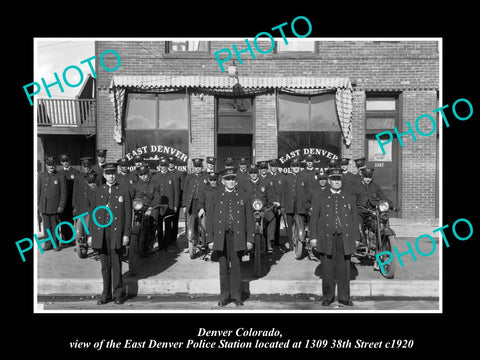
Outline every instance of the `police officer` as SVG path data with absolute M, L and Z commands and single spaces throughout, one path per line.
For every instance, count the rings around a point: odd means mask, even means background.
M 139 180 L 138 175 L 138 171 L 140 167 L 144 166 L 143 157 L 142 155 L 134 155 L 133 160 L 134 160 L 135 168 L 131 173 L 132 178 L 130 179 L 134 182 L 136 182 Z
M 308 193 L 305 180 L 300 173 L 300 162 L 297 158 L 293 158 L 290 163 L 291 173 L 288 173 L 285 177 L 285 183 L 284 192 L 280 202 L 283 206 L 287 219 L 289 241 L 288 243 L 290 251 L 293 248 L 293 234 L 291 230 L 295 215 L 301 215 L 305 219 L 306 210 L 305 205 L 305 199 Z
M 350 299 L 350 262 L 351 254 L 355 252 L 355 241 L 358 235 L 357 214 L 354 197 L 342 190 L 342 171 L 338 168 L 328 169 L 328 180 L 330 187 L 327 191 L 317 194 L 313 197 L 310 223 L 311 243 L 321 255 L 322 273 L 322 282 L 323 306 L 329 306 L 335 299 L 335 286 L 337 286 L 338 303 L 352 307 L 353 303 Z
M 157 225 L 159 250 L 165 249 L 176 241 L 176 236 L 174 239 L 172 231 L 174 225 L 175 215 L 177 212 L 179 204 L 179 184 L 177 176 L 168 169 L 169 160 L 166 158 L 162 158 L 159 163 L 160 171 L 153 175 L 152 180 L 158 184 L 160 195 L 160 214 Z M 164 231 L 164 222 L 165 224 L 165 234 Z
M 309 189 L 314 186 L 316 185 L 316 181 L 315 176 L 316 172 L 313 166 L 314 162 L 314 156 L 310 154 L 309 154 L 304 157 L 305 163 L 305 167 L 301 174 L 306 184 L 307 189 Z
M 76 243 L 85 243 L 85 241 L 80 241 L 81 237 L 85 239 L 85 229 L 83 221 L 88 229 L 91 218 L 91 214 L 94 209 L 91 206 L 93 202 L 93 197 L 98 185 L 97 173 L 91 170 L 87 175 L 81 175 L 85 178 L 86 187 L 82 187 L 83 194 L 77 198 L 75 210 L 78 216 L 85 213 L 87 214 L 76 219 L 74 224 L 75 228 L 76 236 Z M 75 247 L 74 251 L 77 252 L 77 247 Z
M 47 229 L 51 231 L 53 241 L 44 243 L 44 250 L 49 250 L 53 247 L 57 251 L 61 250 L 61 245 L 56 237 L 55 232 L 57 226 L 60 222 L 60 215 L 64 210 L 67 199 L 67 188 L 65 176 L 56 171 L 55 158 L 50 156 L 45 159 L 45 163 L 47 171 L 38 174 L 37 183 L 37 196 L 38 211 L 41 215 L 44 229 L 44 234 L 47 234 Z
M 105 149 L 97 149 L 96 154 L 97 161 L 92 167 L 93 171 L 95 171 L 98 175 L 101 184 L 105 183 L 105 180 L 103 176 L 103 170 L 106 164 L 106 156 L 107 150 Z
M 353 194 L 353 189 L 358 180 L 357 176 L 354 174 L 348 171 L 348 168 L 350 160 L 349 158 L 341 158 L 339 162 L 340 168 L 342 171 L 342 185 L 343 191 L 348 192 Z
M 265 207 L 270 207 L 273 205 L 280 206 L 279 196 L 275 191 L 273 184 L 266 176 L 262 179 L 260 179 L 258 167 L 249 168 L 250 180 L 248 181 L 244 181 L 239 187 L 240 190 L 248 195 L 249 203 L 254 199 L 257 198 L 261 200 Z M 266 226 L 267 253 L 273 253 L 273 245 L 275 237 L 275 229 L 276 225 L 274 213 L 274 210 L 270 209 L 264 212 L 264 217 L 263 219 Z
M 278 171 L 279 160 L 273 159 L 268 162 L 269 168 L 267 175 L 269 180 L 272 184 L 275 190 L 275 193 L 278 194 L 278 199 L 279 203 L 277 211 L 274 211 L 275 221 L 275 227 L 274 244 L 279 246 L 280 229 L 281 209 L 284 204 L 280 203 L 282 195 L 285 190 L 285 176 L 282 172 Z
M 143 256 L 150 255 L 153 251 L 153 247 L 155 240 L 155 221 L 157 221 L 159 214 L 158 206 L 160 205 L 160 192 L 158 184 L 152 180 L 150 170 L 148 166 L 140 166 L 137 172 L 139 180 L 126 188 L 129 192 L 131 199 L 139 198 L 143 200 L 145 208 L 147 208 L 143 215 L 142 222 L 142 228 L 140 240 L 140 247 Z M 163 244 L 159 240 L 159 248 Z
M 85 212 L 83 202 L 85 197 L 88 192 L 87 176 L 93 173 L 97 174 L 95 180 L 98 186 L 102 184 L 97 173 L 92 170 L 92 157 L 80 157 L 81 163 L 81 175 L 76 177 L 74 183 L 73 187 L 72 202 L 73 211 L 72 212 L 74 216 L 80 215 Z M 76 222 L 80 221 L 80 219 L 76 219 Z
M 132 184 L 138 180 L 135 175 L 131 172 L 130 171 L 128 167 L 128 160 L 124 157 L 120 159 L 117 162 L 119 166 L 120 170 L 117 176 L 117 182 L 128 187 Z
M 198 216 L 204 229 L 206 229 L 206 218 L 208 215 L 206 212 L 207 209 L 210 208 L 211 202 L 215 191 L 221 187 L 218 182 L 219 181 L 219 177 L 217 172 L 210 172 L 208 175 L 207 182 L 204 186 L 203 185 L 199 194 L 198 207 L 199 209 Z M 213 246 L 213 242 L 209 244 Z
M 232 157 L 227 157 L 224 161 L 224 168 L 227 169 L 233 169 L 234 167 L 234 162 Z
M 357 179 L 356 177 L 357 182 L 361 182 L 363 178 L 362 175 L 363 168 L 364 170 L 366 166 L 366 159 L 367 158 L 363 157 L 361 158 L 354 159 L 355 164 L 357 169 Z
M 360 226 L 360 230 L 361 246 L 365 246 L 367 241 L 365 236 L 364 227 L 364 223 L 371 213 L 366 209 L 374 210 L 379 201 L 388 201 L 390 205 L 392 205 L 391 201 L 387 197 L 382 190 L 379 185 L 374 182 L 372 178 L 373 177 L 374 169 L 369 167 L 364 167 L 361 172 L 362 176 L 362 180 L 356 183 L 353 189 L 353 194 L 356 199 L 356 205 L 358 208 L 358 222 Z
M 103 176 L 107 182 L 97 189 L 92 197 L 91 209 L 95 209 L 100 206 L 105 206 L 109 208 L 113 216 L 113 220 L 105 209 L 101 208 L 93 214 L 89 226 L 89 230 L 88 245 L 100 253 L 101 268 L 103 283 L 103 289 L 101 297 L 96 304 L 101 305 L 113 300 L 117 304 L 122 304 L 125 300 L 122 294 L 123 281 L 122 276 L 122 263 L 121 259 L 122 247 L 128 245 L 129 241 L 130 233 L 132 211 L 131 210 L 131 200 L 129 192 L 127 188 L 121 185 L 116 181 L 117 169 L 117 163 L 107 163 L 104 167 L 104 172 Z M 103 227 L 108 224 L 109 226 Z
M 186 171 L 180 171 L 177 167 L 177 159 L 173 156 L 169 156 L 168 159 L 169 161 L 168 166 L 168 170 L 176 180 L 178 184 L 178 190 L 179 188 L 178 197 L 179 201 L 178 205 L 177 210 L 172 218 L 172 238 L 175 243 L 178 236 L 178 225 L 179 219 L 180 209 L 183 205 L 182 204 L 183 191 L 186 174 Z
M 199 158 L 192 159 L 193 168 L 193 172 L 186 176 L 183 195 L 182 204 L 185 208 L 184 212 L 185 216 L 186 224 L 190 223 L 189 217 L 192 216 L 197 217 L 199 209 L 198 205 L 198 201 L 200 190 L 207 181 L 206 179 L 206 175 L 203 171 L 203 159 Z M 195 228 L 193 233 L 198 233 Z M 196 221 L 192 221 L 191 223 L 196 223 Z
M 222 188 L 214 192 L 210 206 L 207 210 L 207 242 L 213 242 L 213 250 L 217 252 L 219 265 L 220 289 L 220 299 L 217 306 L 223 307 L 233 301 L 237 307 L 243 305 L 242 299 L 241 264 L 241 258 L 244 251 L 253 247 L 252 243 L 254 235 L 254 220 L 252 208 L 249 204 L 247 196 L 239 191 L 236 186 L 236 173 L 235 169 L 227 169 L 222 172 Z
M 64 210 L 60 215 L 60 221 L 63 222 L 73 223 L 73 207 L 72 205 L 73 189 L 75 178 L 80 175 L 80 171 L 72 167 L 70 162 L 70 158 L 68 154 L 62 154 L 59 156 L 59 160 L 62 167 L 58 171 L 58 173 L 64 175 L 66 180 L 67 194 L 67 198 Z M 72 228 L 67 225 L 63 225 L 61 228 L 62 235 L 64 236 L 64 239 L 71 239 L 73 235 Z
M 208 173 L 215 172 L 215 165 L 216 159 L 213 157 L 210 156 L 206 157 L 206 168 L 205 172 L 208 174 Z
M 239 184 L 239 185 L 244 181 L 249 179 L 248 166 L 248 159 L 244 157 L 243 157 L 239 159 L 239 167 L 237 171 L 237 184 Z

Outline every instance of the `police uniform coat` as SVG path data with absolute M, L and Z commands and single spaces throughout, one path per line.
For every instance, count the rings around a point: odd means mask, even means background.
M 65 208 L 67 197 L 67 190 L 65 176 L 55 171 L 51 174 L 44 172 L 38 174 L 37 183 L 37 202 L 40 213 L 45 214 L 58 214 L 58 207 Z
M 65 170 L 64 168 L 59 169 L 57 173 L 64 175 L 66 180 L 67 190 L 67 197 L 66 208 L 71 208 L 72 206 L 72 200 L 74 183 L 76 178 L 81 175 L 80 171 L 70 166 L 69 169 Z
M 202 188 L 199 194 L 199 198 L 198 201 L 199 201 L 198 206 L 199 209 L 203 209 L 206 211 L 209 207 L 213 198 L 214 193 L 219 189 L 218 184 L 215 188 L 209 185 L 210 184 L 205 184 Z
M 179 198 L 179 178 L 172 172 L 167 170 L 164 174 L 160 171 L 153 175 L 152 181 L 158 184 L 158 187 L 160 195 L 160 204 L 168 204 L 168 209 L 173 211 L 174 207 L 178 209 L 180 199 Z
M 113 214 L 113 220 L 110 226 L 111 232 L 111 249 L 120 249 L 123 244 L 123 236 L 130 236 L 132 211 L 131 204 L 131 198 L 127 187 L 121 185 L 117 182 L 111 186 L 111 192 L 109 195 L 109 184 L 104 184 L 95 190 L 90 207 L 95 210 L 99 206 L 106 206 L 108 200 L 110 204 L 109 208 Z M 89 231 L 92 238 L 92 248 L 97 249 L 101 249 L 103 244 L 105 228 L 100 227 L 93 220 L 89 222 Z M 95 218 L 97 223 L 102 225 L 106 224 L 110 221 L 109 214 L 106 210 L 101 208 L 95 214 Z
M 353 188 L 353 193 L 356 198 L 356 204 L 363 206 L 372 207 L 369 203 L 371 201 L 387 200 L 390 204 L 391 202 L 386 196 L 378 184 L 376 184 L 373 180 L 367 185 L 361 181 L 355 184 Z
M 252 208 L 249 203 L 247 195 L 236 188 L 230 193 L 224 188 L 214 192 L 210 206 L 207 210 L 208 215 L 206 219 L 207 242 L 213 242 L 213 250 L 220 251 L 224 251 L 225 243 L 225 233 L 228 228 L 228 220 L 231 219 L 233 234 L 235 251 L 243 251 L 247 249 L 246 242 L 253 242 L 254 230 L 254 220 Z
M 146 181 L 139 181 L 132 184 L 128 187 L 124 186 L 129 191 L 131 199 L 139 198 L 144 201 L 145 206 L 152 207 L 156 206 L 160 204 L 160 192 L 159 185 L 151 178 Z
M 138 180 L 137 176 L 133 173 L 129 171 L 130 172 L 124 173 L 126 174 L 119 172 L 116 177 L 116 180 L 119 184 L 129 186 Z
M 280 203 L 284 206 L 285 213 L 290 213 L 305 214 L 305 201 L 307 194 L 307 185 L 303 176 L 299 174 L 290 173 L 285 176 L 285 184 L 284 191 L 280 199 L 281 199 Z
M 358 181 L 358 176 L 348 171 L 346 172 L 342 172 L 342 191 L 345 191 L 354 194 L 354 188 L 356 185 Z
M 198 199 L 199 193 L 202 186 L 207 183 L 207 174 L 202 172 L 198 174 L 191 173 L 187 175 L 185 179 L 184 186 L 183 194 L 182 205 L 186 207 L 187 213 L 190 212 L 193 200 L 194 199 Z
M 313 196 L 312 203 L 312 210 L 310 218 L 310 239 L 317 239 L 317 251 L 328 255 L 332 255 L 333 243 L 333 235 L 335 232 L 336 217 L 340 218 L 341 226 L 341 231 L 343 242 L 345 255 L 353 254 L 356 250 L 356 246 L 355 241 L 358 237 L 358 217 L 354 197 L 350 194 L 340 191 L 337 197 L 337 209 L 336 209 L 334 195 L 330 189 L 317 193 Z
M 74 215 L 79 215 L 83 213 L 88 210 L 88 206 L 85 200 L 90 188 L 87 183 L 86 178 L 87 175 L 93 172 L 91 169 L 88 173 L 80 173 L 75 179 L 73 187 L 72 200 L 72 206 L 74 211 L 75 211 Z M 100 182 L 97 174 L 97 186 L 99 186 Z

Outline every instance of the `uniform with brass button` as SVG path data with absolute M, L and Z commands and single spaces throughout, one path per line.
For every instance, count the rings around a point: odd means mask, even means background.
M 333 302 L 335 297 L 335 285 L 337 286 L 338 302 L 345 305 L 352 305 L 350 298 L 350 258 L 356 249 L 355 241 L 358 237 L 358 231 L 357 213 L 354 197 L 350 193 L 342 191 L 342 171 L 338 168 L 327 169 L 329 189 L 315 194 L 312 200 L 312 209 L 310 221 L 310 227 L 311 243 L 321 255 L 322 271 L 322 286 L 323 300 L 322 305 L 327 306 Z
M 122 288 L 123 284 L 121 254 L 124 246 L 128 245 L 130 234 L 131 219 L 132 213 L 130 192 L 125 187 L 120 185 L 116 180 L 117 167 L 117 163 L 108 163 L 104 168 L 104 176 L 106 180 L 106 184 L 101 185 L 95 192 L 95 194 L 92 198 L 91 208 L 95 209 L 100 206 L 105 206 L 109 208 L 113 216 L 113 220 L 105 209 L 101 208 L 93 214 L 89 226 L 89 230 L 90 234 L 88 240 L 90 246 L 99 252 L 100 256 L 102 277 L 103 279 L 103 289 L 101 297 L 98 301 L 99 306 L 113 300 L 118 304 L 123 303 Z M 101 227 L 111 222 L 110 226 Z
M 243 305 L 242 299 L 241 272 L 240 266 L 241 262 L 241 258 L 245 250 L 252 248 L 252 244 L 254 235 L 254 221 L 253 212 L 248 200 L 248 196 L 240 191 L 236 186 L 236 169 L 226 169 L 221 173 L 222 179 L 222 187 L 218 190 L 214 192 L 212 200 L 206 211 L 208 215 L 206 220 L 207 242 L 213 242 L 213 250 L 217 252 L 219 264 L 220 282 L 220 297 L 219 306 L 224 306 L 233 301 L 237 305 Z
M 45 160 L 47 171 L 38 174 L 37 183 L 37 195 L 38 211 L 41 216 L 45 234 L 47 229 L 49 229 L 53 235 L 57 225 L 60 223 L 60 215 L 64 210 L 67 199 L 67 190 L 65 176 L 57 172 L 55 166 L 55 157 L 48 156 Z M 49 250 L 53 247 L 56 251 L 60 250 L 60 243 L 54 234 L 53 236 L 54 245 L 50 242 L 46 242 L 44 246 L 44 250 Z

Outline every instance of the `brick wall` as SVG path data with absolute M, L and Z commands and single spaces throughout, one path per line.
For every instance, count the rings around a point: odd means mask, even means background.
M 413 124 L 418 115 L 431 112 L 436 106 L 436 92 L 439 80 L 439 56 L 436 41 L 318 41 L 316 53 L 274 53 L 263 55 L 256 52 L 254 60 L 248 52 L 241 54 L 243 64 L 234 56 L 224 64 L 225 68 L 235 60 L 241 81 L 241 76 L 295 76 L 348 77 L 354 85 L 353 100 L 353 140 L 351 146 L 342 145 L 342 156 L 357 158 L 365 155 L 365 95 L 367 91 L 384 92 L 394 91 L 403 93 L 403 124 L 408 120 Z M 122 155 L 122 146 L 115 143 L 112 136 L 113 124 L 113 106 L 108 97 L 108 89 L 113 75 L 211 75 L 226 76 L 220 69 L 213 53 L 223 48 L 231 49 L 234 42 L 241 51 L 247 46 L 243 39 L 237 41 L 229 40 L 210 42 L 210 53 L 165 53 L 165 41 L 100 41 L 96 43 L 97 59 L 104 50 L 113 49 L 121 56 L 121 67 L 114 72 L 106 72 L 96 60 L 96 70 L 98 77 L 98 115 L 97 146 L 109 149 L 108 159 L 115 160 Z M 435 218 L 435 177 L 437 169 L 436 136 L 427 137 L 420 137 L 417 143 L 405 138 L 405 147 L 400 150 L 402 163 L 400 178 L 403 217 L 421 219 Z M 190 95 L 192 141 L 189 145 L 189 157 L 203 157 L 214 154 L 214 96 Z M 255 137 L 256 161 L 277 157 L 276 132 L 275 95 L 262 95 L 255 98 Z M 107 54 L 104 58 L 105 66 L 113 68 L 117 61 L 113 54 Z M 355 172 L 355 167 L 351 163 L 351 170 Z

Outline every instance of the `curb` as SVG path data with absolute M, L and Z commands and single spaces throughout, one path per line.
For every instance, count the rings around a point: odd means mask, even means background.
M 429 297 L 440 298 L 439 281 L 425 280 L 415 280 L 411 281 L 399 280 L 376 280 L 374 281 L 351 281 L 350 286 L 352 296 L 373 297 Z M 156 280 L 124 278 L 124 290 L 127 295 L 172 295 L 179 294 L 202 295 L 219 295 L 219 280 L 206 279 L 182 280 Z M 321 281 L 311 281 L 261 280 L 243 281 L 243 287 L 246 292 L 254 295 L 273 294 L 287 295 L 300 294 L 321 294 Z M 101 279 L 37 279 L 37 295 L 96 295 L 101 294 L 103 284 Z

